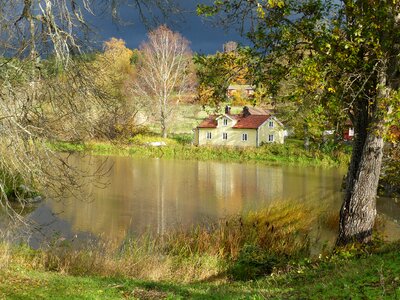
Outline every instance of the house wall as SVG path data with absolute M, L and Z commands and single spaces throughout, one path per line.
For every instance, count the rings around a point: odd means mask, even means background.
M 237 122 L 229 118 L 226 117 L 222 117 L 217 119 L 217 124 L 218 128 L 223 127 L 221 128 L 233 127 L 236 123 Z M 224 120 L 228 121 L 227 122 L 227 125 L 224 125 Z
M 277 121 L 272 118 L 273 119 L 268 119 L 264 124 L 259 127 L 259 145 L 261 145 L 261 143 L 270 143 L 269 140 L 269 135 L 274 135 L 274 143 L 284 144 L 284 129 Z M 269 121 L 273 121 L 274 125 L 273 128 L 269 127 Z
M 247 147 L 249 146 L 256 147 L 257 129 L 235 129 L 227 127 L 219 127 L 217 128 L 198 128 L 198 141 L 197 145 L 209 145 L 232 146 L 236 146 Z M 242 141 L 242 135 L 246 132 L 248 137 L 247 141 Z M 224 132 L 228 134 L 228 139 L 223 141 L 223 134 Z M 211 132 L 212 139 L 207 139 L 207 132 Z

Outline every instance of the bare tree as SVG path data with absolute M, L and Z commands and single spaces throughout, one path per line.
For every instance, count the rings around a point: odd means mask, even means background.
M 90 4 L 97 3 L 110 4 L 113 9 L 117 9 L 118 0 L 12 0 L 0 0 L 0 177 L 0 206 L 9 211 L 15 211 L 10 204 L 11 199 L 22 200 L 30 196 L 32 190 L 51 197 L 65 197 L 68 192 L 80 196 L 78 187 L 86 184 L 84 173 L 70 165 L 68 157 L 61 155 L 48 146 L 48 141 L 64 138 L 71 140 L 79 140 L 91 130 L 96 130 L 96 123 L 99 114 L 98 107 L 105 108 L 111 95 L 98 89 L 92 68 L 87 68 L 84 61 L 73 60 L 73 55 L 82 53 L 82 50 L 88 47 L 84 39 L 90 29 L 85 20 L 85 15 L 93 12 Z M 138 4 L 156 4 L 157 0 L 134 0 Z
M 190 85 L 190 77 L 191 51 L 189 47 L 189 42 L 178 33 L 172 31 L 165 26 L 161 26 L 148 34 L 148 41 L 144 42 L 140 47 L 140 52 L 137 70 L 137 77 L 134 86 L 136 97 L 148 100 L 148 104 L 160 125 L 163 137 L 167 137 L 170 122 L 174 112 L 175 105 L 178 104 L 185 92 L 189 91 Z

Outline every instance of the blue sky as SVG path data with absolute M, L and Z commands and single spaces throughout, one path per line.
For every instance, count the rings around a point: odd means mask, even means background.
M 226 30 L 214 26 L 209 22 L 197 16 L 195 12 L 196 4 L 200 1 L 192 0 L 180 0 L 179 2 L 183 10 L 182 14 L 178 16 L 171 16 L 164 22 L 175 31 L 179 32 L 187 39 L 191 42 L 191 49 L 195 52 L 203 53 L 207 54 L 222 50 L 222 45 L 228 41 L 233 40 L 241 43 L 245 42 L 235 30 Z M 118 25 L 113 22 L 110 13 L 105 13 L 96 15 L 90 18 L 90 21 L 95 28 L 98 34 L 96 40 L 100 43 L 112 37 L 121 38 L 125 40 L 129 48 L 137 48 L 141 42 L 146 39 L 147 28 L 141 21 L 136 9 L 125 4 L 120 10 L 120 16 L 123 24 Z

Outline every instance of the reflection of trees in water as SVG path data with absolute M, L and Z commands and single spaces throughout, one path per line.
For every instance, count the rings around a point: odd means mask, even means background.
M 322 189 L 326 194 L 333 193 L 338 175 L 333 172 L 321 171 L 314 169 L 271 167 L 260 165 L 229 163 L 179 161 L 155 159 L 134 159 L 127 157 L 113 157 L 106 163 L 112 167 L 109 177 L 110 185 L 105 188 L 98 188 L 92 184 L 87 187 L 95 200 L 84 202 L 68 199 L 63 202 L 51 202 L 54 211 L 65 211 L 60 217 L 71 223 L 74 231 L 85 231 L 122 241 L 127 233 L 136 234 L 146 231 L 161 233 L 177 225 L 186 225 L 202 221 L 207 218 L 214 219 L 267 205 L 272 202 L 287 199 L 296 199 L 310 195 L 320 199 Z M 96 168 L 96 164 L 92 164 L 91 168 Z M 329 201 L 335 201 L 332 195 Z

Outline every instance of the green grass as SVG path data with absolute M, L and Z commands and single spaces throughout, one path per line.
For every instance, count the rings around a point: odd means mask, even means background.
M 190 230 L 176 230 L 161 236 L 146 236 L 126 241 L 123 245 L 99 244 L 75 249 L 63 241 L 52 243 L 52 247 L 35 250 L 23 245 L 11 245 L 6 242 L 0 243 L 0 299 L 213 299 L 400 299 L 400 243 L 386 244 L 376 237 L 371 245 L 352 245 L 334 250 L 325 248 L 317 255 L 312 257 L 309 251 L 315 237 L 311 232 L 314 221 L 309 216 L 319 220 L 319 227 L 332 226 L 334 222 L 319 207 L 295 202 L 285 202 L 265 210 L 232 217 L 213 224 L 195 227 Z
M 256 280 L 248 281 L 229 281 L 212 278 L 199 282 L 186 283 L 162 281 L 146 281 L 123 277 L 72 276 L 54 272 L 32 270 L 31 268 L 14 265 L 0 270 L 0 298 L 7 299 L 162 299 L 400 299 L 400 245 L 398 244 L 386 245 L 378 249 L 354 252 L 353 255 L 346 255 L 341 252 L 328 257 L 311 261 L 300 261 L 295 264 L 288 265 L 286 269 Z
M 267 145 L 257 148 L 212 147 L 203 146 L 197 147 L 190 144 L 190 135 L 176 135 L 169 139 L 165 139 L 155 136 L 146 136 L 138 135 L 126 143 L 95 142 L 81 143 L 55 142 L 51 143 L 51 147 L 57 151 L 70 152 L 85 152 L 95 155 L 115 155 L 170 159 L 214 161 L 237 162 L 254 162 L 270 164 L 276 164 L 331 167 L 336 166 L 347 166 L 350 156 L 343 151 L 339 150 L 334 151 L 312 150 L 308 151 L 304 150 L 297 140 L 288 140 L 285 144 L 281 145 L 277 144 Z M 153 147 L 148 144 L 154 141 L 164 142 L 167 146 L 159 147 Z

